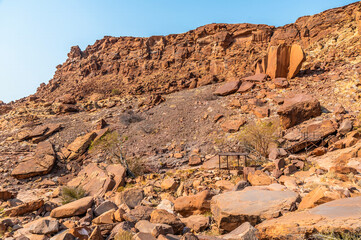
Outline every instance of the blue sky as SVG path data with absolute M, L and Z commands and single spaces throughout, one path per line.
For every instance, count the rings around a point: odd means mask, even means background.
M 87 46 L 106 35 L 113 36 L 136 36 L 145 37 L 155 35 L 165 35 L 173 33 L 181 33 L 209 23 L 258 23 L 279 26 L 294 22 L 298 17 L 314 14 L 328 9 L 345 5 L 357 1 L 335 0 L 241 0 L 127 0 L 0 0 L 0 100 L 7 102 L 27 96 L 35 92 L 37 87 L 43 82 L 47 83 L 52 77 L 55 71 L 55 66 L 65 61 L 71 46 L 78 45 L 84 50 Z

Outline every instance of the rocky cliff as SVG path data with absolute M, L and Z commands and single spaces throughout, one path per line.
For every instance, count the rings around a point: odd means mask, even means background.
M 360 62 L 360 15 L 360 2 L 325 11 L 319 14 L 299 18 L 295 23 L 276 28 L 272 26 L 249 24 L 210 24 L 185 33 L 165 36 L 153 36 L 148 38 L 132 37 L 105 37 L 87 48 L 83 51 L 77 46 L 72 47 L 66 62 L 58 66 L 53 79 L 39 87 L 35 96 L 51 101 L 69 92 L 79 99 L 95 97 L 105 97 L 111 94 L 121 94 L 168 93 L 182 89 L 200 86 L 219 81 L 226 81 L 252 74 L 256 61 L 265 55 L 269 47 L 283 43 L 298 43 L 303 47 L 307 56 L 307 60 L 302 73 L 306 74 L 318 69 L 325 70 L 348 64 L 354 64 Z

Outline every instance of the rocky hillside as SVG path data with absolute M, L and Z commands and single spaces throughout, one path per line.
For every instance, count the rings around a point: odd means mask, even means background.
M 145 38 L 121 37 L 105 37 L 83 51 L 77 47 L 73 47 L 66 62 L 58 66 L 53 79 L 47 84 L 41 85 L 35 94 L 10 104 L 0 103 L 0 239 L 14 240 L 21 239 L 63 240 L 74 239 L 158 240 L 293 239 L 361 239 L 361 216 L 361 109 L 360 58 L 361 3 L 355 3 L 347 6 L 300 18 L 296 23 L 277 28 L 271 26 L 246 24 L 210 24 L 183 34 Z
M 53 100 L 67 93 L 71 93 L 78 99 L 109 96 L 110 94 L 135 95 L 149 93 L 168 93 L 178 90 L 195 87 L 226 80 L 243 77 L 253 73 L 256 61 L 264 56 L 270 46 L 282 43 L 298 43 L 303 47 L 308 57 L 308 63 L 304 67 L 305 73 L 311 73 L 316 70 L 326 70 L 348 64 L 354 64 L 360 61 L 360 53 L 358 27 L 360 27 L 360 7 L 358 2 L 344 7 L 329 10 L 313 16 L 300 17 L 295 23 L 276 28 L 272 26 L 248 24 L 210 24 L 182 34 L 176 34 L 165 36 L 154 36 L 147 38 L 125 37 L 105 37 L 89 46 L 83 51 L 77 46 L 72 47 L 65 63 L 57 66 L 57 70 L 52 80 L 47 84 L 42 84 L 34 96 L 47 100 Z

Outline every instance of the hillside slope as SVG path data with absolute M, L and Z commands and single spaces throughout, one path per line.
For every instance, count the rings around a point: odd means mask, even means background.
M 249 24 L 210 24 L 185 33 L 165 36 L 153 36 L 148 38 L 130 37 L 104 37 L 82 51 L 78 46 L 72 47 L 66 62 L 58 66 L 53 79 L 47 84 L 42 84 L 35 95 L 45 100 L 52 100 L 67 93 L 75 95 L 78 99 L 89 98 L 95 93 L 99 97 L 108 96 L 112 93 L 122 94 L 167 93 L 186 88 L 192 88 L 215 82 L 239 78 L 252 73 L 256 60 L 265 55 L 268 47 L 282 43 L 292 43 L 296 42 L 302 45 L 307 55 L 308 64 L 304 64 L 304 70 L 311 71 L 317 69 L 325 70 L 360 62 L 360 36 L 357 31 L 360 26 L 360 2 L 326 11 L 319 14 L 299 18 L 295 23 L 276 28 L 272 26 Z

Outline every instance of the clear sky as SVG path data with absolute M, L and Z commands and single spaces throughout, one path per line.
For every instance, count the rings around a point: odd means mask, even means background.
M 165 35 L 173 33 L 181 33 L 209 23 L 258 23 L 279 26 L 294 22 L 297 18 L 306 15 L 311 15 L 328 9 L 345 5 L 357 1 L 351 0 L 216 0 L 97 0 L 0 0 L 0 100 L 7 102 L 27 96 L 35 92 L 37 87 L 43 82 L 47 83 L 53 76 L 56 65 L 63 63 L 66 59 L 71 46 L 79 45 L 82 50 L 104 36 L 134 36 L 145 37 L 155 35 Z

